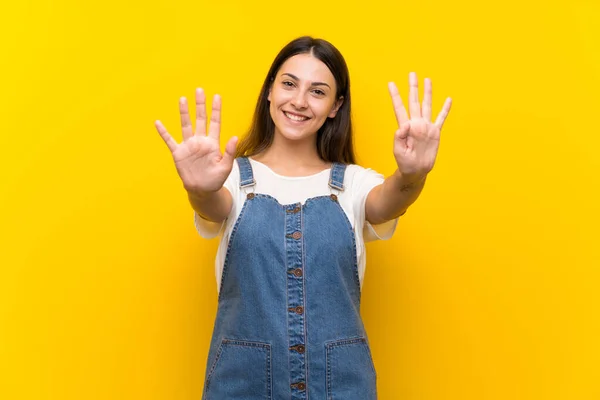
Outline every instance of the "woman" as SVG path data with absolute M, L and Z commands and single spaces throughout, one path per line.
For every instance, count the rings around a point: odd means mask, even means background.
M 205 96 L 201 88 L 196 91 L 197 128 L 193 132 L 185 98 L 179 102 L 184 142 L 177 144 L 158 120 L 156 127 L 172 153 L 176 167 L 195 213 L 195 221 L 199 234 L 208 238 L 221 234 L 216 269 L 219 304 L 208 357 L 203 398 L 207 400 L 234 399 L 328 399 L 363 400 L 376 398 L 376 375 L 360 313 L 360 294 L 365 264 L 364 241 L 392 236 L 397 220 L 417 198 L 435 161 L 441 128 L 450 109 L 451 99 L 447 99 L 435 123 L 431 122 L 431 82 L 426 78 L 423 108 L 419 104 L 416 74 L 410 73 L 409 118 L 395 85 L 390 83 L 389 88 L 399 127 L 395 134 L 393 149 L 398 168 L 389 178 L 355 164 L 352 143 L 350 88 L 348 69 L 340 52 L 326 40 L 302 37 L 287 44 L 276 57 L 263 84 L 250 130 L 240 143 L 233 136 L 222 155 L 219 147 L 221 102 L 219 96 L 214 97 L 209 131 L 206 136 Z

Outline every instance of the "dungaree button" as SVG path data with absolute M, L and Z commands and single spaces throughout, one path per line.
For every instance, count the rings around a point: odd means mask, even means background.
M 296 307 L 292 307 L 288 308 L 288 311 L 295 312 L 298 314 L 302 314 L 303 312 L 303 308 L 302 306 L 298 306 Z
M 297 231 L 292 234 L 292 238 L 296 239 L 296 240 L 301 238 L 302 237 L 302 233 L 298 231 Z
M 338 200 L 337 195 L 333 194 L 330 195 L 330 196 L 333 201 L 337 201 Z
M 296 213 L 300 211 L 302 209 L 298 206 L 297 206 L 292 209 L 287 209 L 287 212 L 290 213 Z
M 303 345 L 294 345 L 289 348 L 290 350 L 294 350 L 298 352 L 299 353 L 303 354 L 305 351 L 305 346 Z
M 247 199 L 253 199 L 255 196 L 255 194 L 253 193 L 248 193 L 247 195 Z
M 293 272 L 293 274 L 297 277 L 302 277 L 303 273 L 302 269 L 300 268 L 296 268 Z
M 298 383 L 293 383 L 290 385 L 292 389 L 295 388 L 296 388 L 303 391 L 304 390 L 306 389 L 306 386 L 304 382 L 296 382 Z

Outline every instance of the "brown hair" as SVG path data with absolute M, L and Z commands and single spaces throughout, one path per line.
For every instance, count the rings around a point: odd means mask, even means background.
M 275 125 L 270 115 L 268 98 L 269 90 L 279 69 L 286 60 L 294 55 L 309 53 L 324 63 L 332 73 L 335 79 L 337 88 L 336 99 L 343 95 L 344 100 L 335 117 L 327 119 L 317 133 L 317 151 L 321 158 L 327 162 L 355 163 L 353 144 L 351 117 L 350 85 L 348 68 L 342 55 L 333 45 L 326 40 L 304 36 L 293 40 L 284 47 L 275 58 L 266 77 L 260 92 L 251 125 L 248 131 L 237 146 L 236 157 L 255 155 L 268 148 L 272 143 L 275 130 Z

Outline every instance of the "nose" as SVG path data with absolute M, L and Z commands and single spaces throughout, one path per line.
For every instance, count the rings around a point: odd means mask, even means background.
M 302 109 L 307 107 L 307 101 L 305 97 L 305 94 L 303 90 L 297 90 L 291 101 L 291 103 L 295 108 Z

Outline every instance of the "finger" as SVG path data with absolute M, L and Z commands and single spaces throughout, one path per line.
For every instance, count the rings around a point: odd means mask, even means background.
M 441 130 L 448 114 L 449 114 L 451 108 L 452 102 L 452 98 L 448 97 L 445 102 L 442 109 L 438 115 L 438 116 L 435 123 L 439 128 L 441 132 Z
M 180 112 L 182 132 L 183 140 L 185 141 L 193 136 L 193 131 L 189 114 L 187 101 L 185 97 L 181 97 L 179 102 L 180 108 Z
M 177 143 L 167 131 L 166 129 L 159 120 L 155 120 L 155 126 L 157 129 L 161 137 L 162 137 L 164 141 L 167 145 L 171 152 L 174 152 L 178 145 Z
M 196 103 L 196 135 L 200 135 L 205 136 L 206 134 L 206 99 L 205 94 L 202 88 L 197 88 L 195 93 Z
M 209 132 L 208 136 L 218 140 L 220 139 L 220 131 L 221 109 L 221 97 L 216 93 L 213 98 Z
M 400 147 L 401 153 L 405 152 L 407 148 L 407 141 L 409 128 L 409 124 L 405 124 L 398 129 L 395 134 L 395 139 L 396 145 Z
M 421 117 L 421 111 L 419 102 L 418 87 L 418 80 L 417 76 L 415 72 L 409 72 L 409 106 L 410 118 L 412 119 Z
M 424 83 L 424 97 L 422 107 L 423 118 L 429 122 L 431 121 L 432 107 L 432 83 L 429 78 L 425 78 Z
M 229 165 L 233 165 L 234 158 L 235 158 L 236 147 L 238 142 L 238 138 L 234 135 L 228 142 L 226 146 L 224 155 L 223 156 L 223 162 L 225 162 L 229 167 Z
M 389 92 L 392 99 L 395 114 L 399 128 L 403 124 L 409 120 L 409 118 L 397 88 L 394 82 L 389 82 L 388 85 Z

